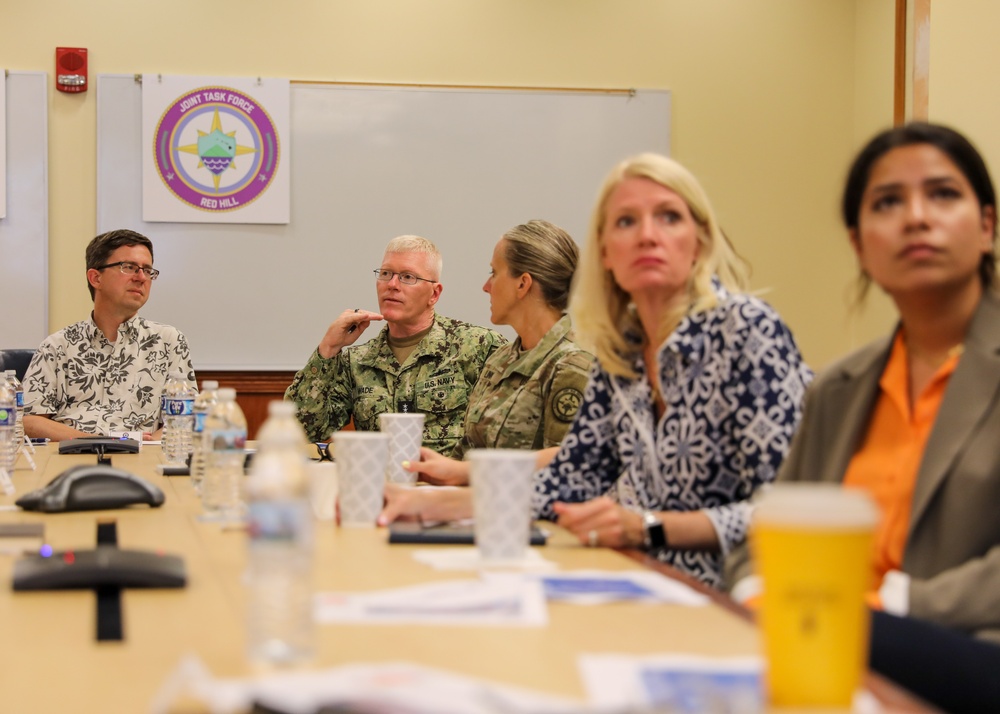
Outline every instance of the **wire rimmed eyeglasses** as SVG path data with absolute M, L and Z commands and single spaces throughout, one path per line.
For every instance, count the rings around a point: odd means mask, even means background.
M 396 272 L 385 269 L 375 269 L 374 272 L 378 281 L 387 282 L 391 281 L 394 276 L 398 276 L 400 283 L 406 285 L 414 285 L 419 281 L 434 283 L 438 281 L 422 278 L 411 272 L 406 271 L 400 272 Z
M 128 261 L 117 261 L 119 262 L 110 263 L 96 267 L 95 269 L 100 270 L 113 267 L 118 267 L 121 273 L 128 275 L 135 275 L 140 271 L 151 280 L 156 280 L 161 271 L 151 267 L 140 266 L 136 263 Z

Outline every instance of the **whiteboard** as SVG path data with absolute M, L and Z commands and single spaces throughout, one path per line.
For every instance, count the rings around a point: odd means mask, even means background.
M 603 177 L 616 162 L 639 151 L 669 152 L 670 98 L 669 91 L 601 92 L 291 84 L 291 223 L 284 225 L 146 223 L 141 220 L 141 87 L 130 74 L 98 76 L 98 229 L 133 228 L 152 238 L 160 276 L 142 313 L 148 318 L 174 325 L 188 337 L 196 370 L 295 370 L 303 365 L 331 322 L 346 308 L 378 309 L 372 270 L 379 266 L 386 242 L 400 234 L 420 234 L 437 244 L 444 258 L 439 313 L 489 326 L 489 298 L 481 292 L 495 242 L 508 228 L 538 217 L 560 225 L 582 243 L 592 203 Z M 372 338 L 381 326 L 376 322 L 360 340 Z
M 0 349 L 35 349 L 48 334 L 48 210 L 47 75 L 43 72 L 11 72 L 6 79 L 6 166 L 7 210 L 5 218 L 0 219 L 0 285 L 6 297 L 0 315 Z

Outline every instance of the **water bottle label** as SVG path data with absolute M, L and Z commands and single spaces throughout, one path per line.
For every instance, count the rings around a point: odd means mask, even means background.
M 14 409 L 0 408 L 0 427 L 7 427 L 5 426 L 14 427 L 16 424 L 16 412 Z
M 23 391 L 16 391 L 16 407 L 19 409 L 23 409 L 24 403 L 24 395 Z
M 201 413 L 196 413 L 194 422 L 193 431 L 195 433 L 201 433 L 204 431 L 207 414 L 203 412 Z
M 212 451 L 216 452 L 237 451 L 241 452 L 244 450 L 247 434 L 245 430 L 235 429 L 228 430 L 216 430 L 211 433 L 211 437 Z
M 194 399 L 180 399 L 166 398 L 164 404 L 164 413 L 169 416 L 188 416 L 193 414 L 193 409 Z
M 294 541 L 306 546 L 311 543 L 312 515 L 307 501 L 300 499 L 251 502 L 248 507 L 248 532 L 252 541 Z

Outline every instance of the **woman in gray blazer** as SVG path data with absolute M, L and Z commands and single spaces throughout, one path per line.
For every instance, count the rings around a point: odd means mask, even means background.
M 914 122 L 879 134 L 860 152 L 849 171 L 842 203 L 842 216 L 861 269 L 861 297 L 872 281 L 892 299 L 900 315 L 895 332 L 835 364 L 816 380 L 807 394 L 803 420 L 777 480 L 840 482 L 869 489 L 882 509 L 883 521 L 876 534 L 875 570 L 881 607 L 888 613 L 916 618 L 980 638 L 1000 641 L 1000 420 L 1000 315 L 994 251 L 997 218 L 995 190 L 982 157 L 965 137 L 946 127 Z M 728 579 L 738 600 L 754 590 L 745 546 L 727 564 Z M 876 629 L 874 647 L 879 648 L 881 627 Z

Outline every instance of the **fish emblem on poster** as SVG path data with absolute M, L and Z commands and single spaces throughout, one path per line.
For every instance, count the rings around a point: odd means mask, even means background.
M 157 222 L 238 223 L 280 224 L 290 222 L 289 131 L 290 87 L 287 79 L 215 78 L 146 74 L 142 76 L 143 158 L 143 220 Z

